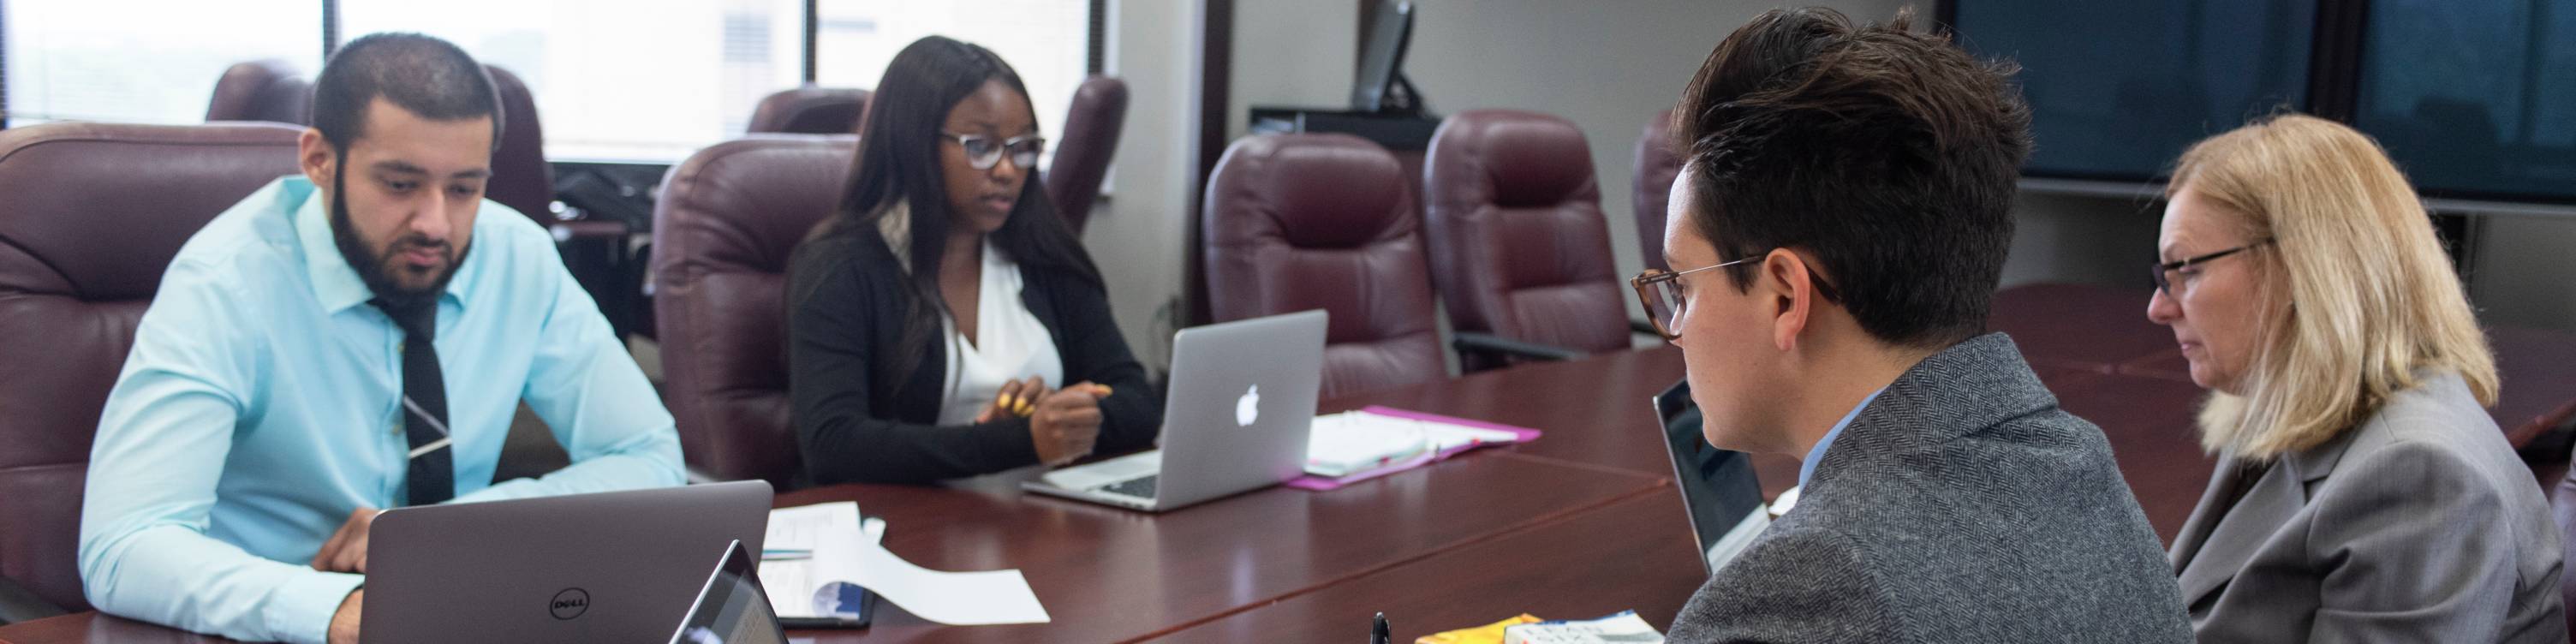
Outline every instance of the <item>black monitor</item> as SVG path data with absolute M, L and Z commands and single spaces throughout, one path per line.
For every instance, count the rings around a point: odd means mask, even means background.
M 1412 28 L 1415 10 L 1411 2 L 1403 0 L 1381 0 L 1376 3 L 1371 24 L 1355 79 L 1351 99 L 1353 110 L 1363 112 L 1400 113 L 1416 113 L 1420 111 L 1419 96 L 1401 70 Z
M 2516 202 L 2576 203 L 2576 5 L 2518 0 L 2446 0 L 2442 2 L 2373 2 L 2364 32 L 2353 126 L 2378 139 L 2416 188 L 2429 196 Z
M 2023 170 L 2026 176 L 2135 182 L 2160 181 L 2187 145 L 2286 107 L 2295 110 L 2309 107 L 2310 60 L 2319 0 L 2184 0 L 2169 2 L 2067 2 L 2063 0 L 1948 0 L 1942 9 L 1959 45 L 1979 58 L 2008 58 L 2023 68 L 2015 78 L 2032 110 L 2034 146 Z

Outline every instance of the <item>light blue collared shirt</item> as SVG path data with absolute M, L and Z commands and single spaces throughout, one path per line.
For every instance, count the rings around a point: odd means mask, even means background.
M 308 179 L 289 175 L 252 194 L 194 234 L 169 265 L 104 409 L 89 462 L 78 558 L 88 599 L 108 613 L 242 640 L 323 642 L 331 615 L 363 577 L 315 571 L 307 565 L 327 538 L 359 507 L 388 508 L 404 502 L 409 445 L 400 413 L 402 332 L 369 301 L 374 295 L 338 251 L 319 193 Z M 456 499 L 463 502 L 682 484 L 684 479 L 674 421 L 589 297 L 570 276 L 546 232 L 512 209 L 484 200 L 474 223 L 470 251 L 439 301 L 434 342 L 445 377 Z M 514 412 L 522 399 L 545 421 L 575 464 L 543 477 L 490 484 Z
M 1817 465 L 1825 455 L 1830 445 L 1849 424 L 1879 395 L 1886 391 L 1883 386 L 1866 397 L 1848 413 L 1843 417 L 1815 444 L 1802 462 L 1798 477 L 1798 482 L 1802 494 Z

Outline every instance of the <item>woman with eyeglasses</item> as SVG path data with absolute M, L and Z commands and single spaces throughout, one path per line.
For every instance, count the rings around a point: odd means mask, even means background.
M 1061 465 L 1095 452 L 1112 453 L 1146 446 L 1160 426 L 1160 408 L 1111 317 L 1102 276 L 1033 177 L 1045 144 L 1022 81 L 1004 61 L 984 47 L 933 35 L 910 44 L 893 58 L 872 97 L 854 166 L 838 211 L 801 243 L 790 259 L 787 292 L 791 410 L 808 482 L 936 482 L 1040 465 Z
M 2169 552 L 2195 630 L 2201 641 L 2286 642 L 2315 641 L 2566 642 L 2568 629 L 2561 598 L 2562 538 L 2538 486 L 2485 410 L 2498 390 L 2493 357 L 2417 196 L 2375 142 L 2348 127 L 2313 117 L 2284 114 L 2202 141 L 2184 154 L 2169 185 L 2148 318 L 2173 330 L 2192 380 L 2212 393 L 2200 416 L 2201 441 L 2221 459 L 2212 481 Z

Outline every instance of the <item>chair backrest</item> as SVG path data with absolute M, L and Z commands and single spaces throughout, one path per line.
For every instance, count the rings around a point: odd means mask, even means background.
M 1285 134 L 1243 138 L 1230 145 L 1211 177 L 1202 209 L 1208 298 L 1214 319 L 1226 321 L 1321 308 L 1330 313 L 1322 384 L 1325 397 L 1435 380 L 1447 374 L 1437 335 L 1425 252 L 1408 182 L 1395 157 L 1372 142 L 1345 134 Z
M 23 584 L 48 601 L 77 610 L 87 607 L 76 562 L 81 500 L 91 444 L 105 400 L 133 342 L 135 330 L 168 264 L 183 243 L 207 222 L 265 184 L 296 171 L 298 128 L 271 123 L 228 123 L 198 126 L 55 123 L 0 130 L 0 220 L 0 366 L 0 474 L 0 575 Z
M 806 85 L 773 93 L 765 97 L 758 103 L 746 129 L 748 133 L 840 134 L 854 134 L 871 96 L 870 90 L 849 88 L 829 88 Z
M 1426 161 L 1426 222 L 1433 273 L 1455 329 L 1587 352 L 1615 350 L 1630 346 L 1622 279 L 1617 276 L 1587 141 L 1574 123 L 1552 115 L 1510 110 L 1471 110 L 1448 117 L 1434 135 Z
M 312 87 L 291 64 L 278 60 L 259 60 L 235 64 L 227 69 L 216 83 L 206 116 L 207 121 L 266 121 L 302 125 L 311 124 Z
M 1128 91 L 1124 82 L 1116 77 L 1090 76 L 1077 88 L 1056 143 L 1053 164 L 1043 179 L 1057 211 L 1077 234 L 1087 224 L 1088 211 L 1099 196 L 1100 188 L 1118 145 L 1128 102 Z
M 544 225 L 556 222 L 551 207 L 555 192 L 551 168 L 545 158 L 541 120 L 529 88 L 515 74 L 497 66 L 485 65 L 499 95 L 504 120 L 502 134 L 491 160 L 492 175 L 485 188 L 486 198 L 510 207 Z
M 702 149 L 669 172 L 655 214 L 651 267 L 656 283 L 654 303 L 665 375 L 664 398 L 675 418 L 688 463 L 701 472 L 726 480 L 759 478 L 784 487 L 801 478 L 802 465 L 792 420 L 787 376 L 784 292 L 789 255 L 806 233 L 835 210 L 855 156 L 857 135 L 755 135 Z
M 1636 146 L 1635 157 L 1633 199 L 1641 256 L 1644 267 L 1670 270 L 1662 251 L 1670 188 L 1677 177 L 1682 163 L 1681 155 L 1673 148 L 1670 131 L 1672 110 L 1668 109 L 1659 113 L 1646 124 Z

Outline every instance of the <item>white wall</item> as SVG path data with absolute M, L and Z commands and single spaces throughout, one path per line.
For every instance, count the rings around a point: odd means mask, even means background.
M 2488 323 L 2576 331 L 2576 260 L 2576 219 L 2510 218 L 2500 217 L 2487 220 L 2469 280 L 2472 302 L 2481 309 L 2481 318 Z
M 1107 185 L 1112 196 L 1093 210 L 1083 236 L 1108 285 L 1113 313 L 1138 359 L 1154 370 L 1168 364 L 1169 340 L 1183 283 L 1187 226 L 1196 161 L 1190 147 L 1197 132 L 1199 62 L 1198 9 L 1195 0 L 1114 0 L 1111 4 L 1108 71 L 1128 83 L 1130 98 L 1126 121 Z
M 1233 56 L 1226 129 L 1228 141 L 1245 135 L 1250 105 L 1336 109 L 1346 107 L 1356 71 L 1358 4 L 1350 0 L 1237 0 L 1233 37 Z
M 1751 18 L 1781 4 L 1774 2 L 1738 0 L 1622 0 L 1615 2 L 1570 2 L 1558 0 L 1414 0 L 1418 18 L 1404 69 L 1423 94 L 1430 109 L 1444 115 L 1477 108 L 1509 108 L 1543 112 L 1567 118 L 1579 126 L 1589 140 L 1620 276 L 1642 270 L 1633 209 L 1634 148 L 1648 119 L 1677 102 L 1684 86 L 1716 44 Z M 1812 3 L 1837 8 L 1861 21 L 1885 21 L 1907 3 L 1900 0 L 1825 0 Z M 1332 98 L 1347 95 L 1347 83 Z

